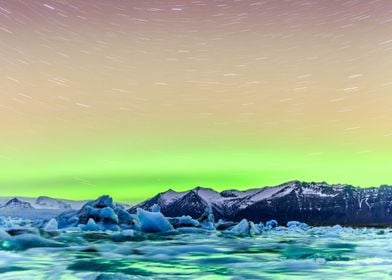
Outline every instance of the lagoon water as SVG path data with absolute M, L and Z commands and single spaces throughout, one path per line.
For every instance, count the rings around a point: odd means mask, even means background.
M 242 237 L 217 232 L 185 234 L 165 234 L 127 235 L 115 233 L 71 232 L 56 233 L 45 237 L 61 247 L 33 247 L 28 243 L 18 247 L 8 241 L 1 241 L 0 262 L 0 280 L 29 279 L 166 279 L 388 279 L 392 278 L 392 229 L 372 229 L 362 228 L 356 229 L 336 227 L 319 227 L 306 230 L 279 227 L 272 230 L 264 231 L 262 235 Z

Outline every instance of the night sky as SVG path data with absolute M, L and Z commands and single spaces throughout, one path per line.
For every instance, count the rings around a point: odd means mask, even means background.
M 183 1 L 53 0 L 0 0 L 0 195 L 49 196 L 69 198 L 92 198 L 101 194 L 109 194 L 122 201 L 137 201 L 169 188 L 180 190 L 200 185 L 217 189 L 237 188 L 241 189 L 276 184 L 295 179 L 367 186 L 392 183 L 392 1 L 388 0 L 268 0 L 264 1 L 216 0 Z

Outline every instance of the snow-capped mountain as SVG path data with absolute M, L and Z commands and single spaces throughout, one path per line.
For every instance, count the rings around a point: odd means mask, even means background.
M 245 191 L 229 190 L 221 192 L 217 192 L 211 189 L 198 187 L 189 191 L 177 192 L 170 190 L 159 194 L 129 209 L 131 213 L 135 212 L 137 207 L 148 209 L 155 203 L 159 205 L 163 214 L 170 217 L 188 215 L 197 218 L 203 213 L 206 206 L 210 205 L 216 217 L 236 221 L 246 218 L 255 222 L 276 219 L 281 223 L 285 223 L 291 220 L 297 220 L 314 225 L 330 225 L 334 224 L 351 225 L 385 225 L 392 224 L 392 186 L 381 186 L 377 188 L 361 188 L 348 185 L 330 185 L 324 182 L 320 183 L 309 183 L 297 181 L 293 181 L 273 187 L 267 187 Z
M 34 209 L 30 203 L 28 202 L 23 201 L 17 198 L 12 198 L 3 205 L 2 208 L 17 209 Z
M 34 209 L 41 209 L 54 210 L 65 209 L 63 210 L 72 209 L 80 209 L 87 201 L 78 201 L 63 199 L 55 198 L 44 196 L 40 196 L 36 198 L 32 197 L 0 197 L 0 205 L 4 207 L 8 203 L 13 204 L 12 201 L 16 202 L 16 205 L 26 203 L 30 205 Z
M 53 209 L 72 209 L 71 203 L 67 202 L 68 201 L 53 198 L 45 196 L 39 196 L 35 201 L 35 203 L 43 208 Z

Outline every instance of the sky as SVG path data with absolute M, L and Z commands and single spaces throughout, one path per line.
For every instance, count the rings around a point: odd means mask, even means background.
M 296 179 L 368 186 L 392 183 L 392 1 L 388 0 L 155 0 L 142 1 L 121 0 L 0 0 L 0 196 L 11 195 L 35 196 L 42 195 L 75 199 L 93 198 L 102 194 L 108 194 L 121 201 L 137 201 L 169 189 L 182 190 L 201 185 L 218 189 L 243 189 L 277 184 Z

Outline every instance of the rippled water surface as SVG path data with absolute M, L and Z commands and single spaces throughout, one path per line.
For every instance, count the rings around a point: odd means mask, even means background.
M 11 249 L 7 241 L 2 241 L 0 255 L 0 279 L 158 279 L 367 279 L 390 279 L 392 275 L 392 232 L 388 229 L 312 228 L 306 231 L 295 229 L 279 228 L 275 230 L 265 231 L 261 236 L 247 237 L 238 237 L 215 232 L 210 233 L 190 234 L 126 236 L 119 234 L 71 232 L 54 234 L 46 238 L 60 243 L 62 247 L 47 247 Z

